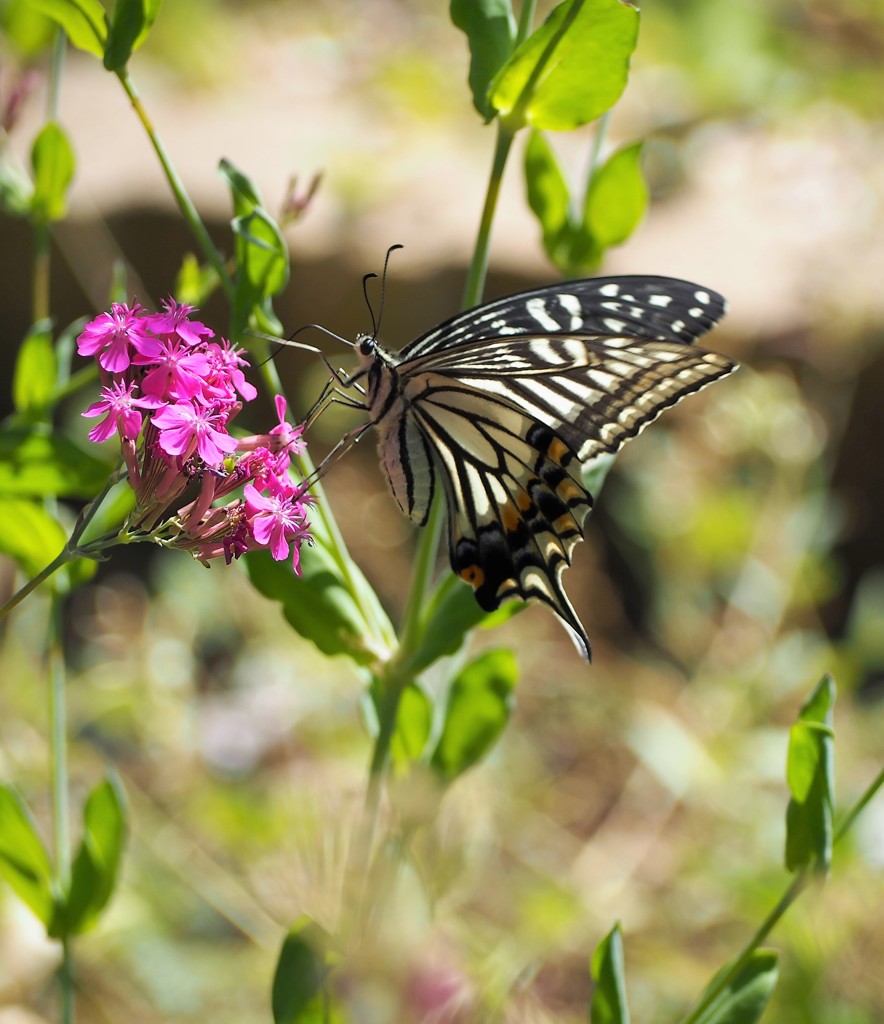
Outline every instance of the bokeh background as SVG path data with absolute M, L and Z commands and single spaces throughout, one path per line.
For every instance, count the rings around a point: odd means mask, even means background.
M 418 843 L 372 947 L 354 951 L 341 983 L 354 1021 L 583 1021 L 591 950 L 617 919 L 623 924 L 633 1019 L 671 1021 L 748 937 L 784 889 L 785 757 L 789 723 L 823 671 L 837 678 L 837 802 L 843 811 L 880 770 L 884 676 L 884 13 L 876 0 L 671 0 L 647 5 L 628 90 L 611 118 L 611 143 L 647 138 L 645 166 L 654 200 L 643 227 L 605 263 L 606 273 L 659 273 L 695 279 L 728 295 L 732 311 L 709 345 L 740 359 L 744 369 L 666 416 L 618 458 L 566 583 L 595 647 L 588 669 L 545 609 L 531 608 L 475 643 L 513 645 L 522 668 L 515 715 L 491 760 L 459 781 Z M 269 1020 L 269 986 L 283 930 L 302 912 L 333 928 L 371 747 L 359 711 L 363 681 L 345 660 L 327 660 L 289 631 L 276 607 L 253 593 L 239 569 L 204 569 L 182 555 L 127 548 L 70 601 L 67 626 L 75 803 L 113 763 L 130 797 L 133 827 L 122 888 L 105 920 L 76 946 L 81 1024 Z M 305 216 L 288 229 L 293 278 L 277 309 L 288 331 L 314 321 L 350 338 L 370 326 L 360 280 L 399 241 L 388 280 L 382 339 L 393 349 L 457 310 L 494 142 L 468 103 L 466 45 L 440 0 L 168 4 L 131 70 L 146 107 L 214 236 L 230 250 L 228 198 L 216 164 L 225 156 L 257 181 L 271 210 L 282 202 L 290 176 L 323 181 Z M 54 230 L 53 305 L 59 325 L 105 308 L 114 260 L 126 261 L 132 295 L 153 306 L 169 293 L 190 240 L 119 85 L 92 58 L 69 54 L 60 114 L 78 152 L 70 216 Z M 884 1019 L 883 808 L 879 798 L 837 851 L 831 879 L 805 895 L 769 940 L 782 951 L 780 986 L 766 1019 L 795 1024 L 869 1024 Z M 32 599 L 5 628 L 0 656 L 0 777 L 21 787 L 49 835 L 44 603 Z M 368 441 L 328 476 L 327 495 L 352 552 L 395 618 L 402 613 L 415 538 L 390 499 Z M 55 947 L 7 889 L 0 890 L 0 1023 L 29 1024 L 54 1019 Z M 509 168 L 494 238 L 488 297 L 551 280 L 515 159 Z M 23 221 L 0 218 L 0 328 L 4 381 L 28 323 L 31 239 Z M 6 143 L 25 158 L 46 106 L 45 53 L 26 59 L 19 39 L 4 38 L 0 76 L 4 102 L 30 67 L 21 114 Z M 302 411 L 321 387 L 323 367 L 283 353 L 279 368 Z M 575 176 L 587 164 L 591 132 L 552 138 Z M 309 438 L 317 459 L 353 420 L 329 413 Z M 223 332 L 227 311 L 213 299 L 203 318 Z M 77 413 L 92 397 L 68 409 L 70 428 L 83 436 Z M 346 351 L 327 340 L 329 357 L 346 363 Z

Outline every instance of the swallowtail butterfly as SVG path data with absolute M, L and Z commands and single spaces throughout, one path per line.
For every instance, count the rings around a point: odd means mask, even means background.
M 593 502 L 581 476 L 581 467 L 602 454 L 612 454 L 669 406 L 737 368 L 730 359 L 691 345 L 720 319 L 726 307 L 721 295 L 693 283 L 662 277 L 635 276 L 588 279 L 547 286 L 501 298 L 452 317 L 393 354 L 380 347 L 375 335 L 361 335 L 355 345 L 362 365 L 344 384 L 364 383 L 364 404 L 370 418 L 347 439 L 353 441 L 372 425 L 378 429 L 380 461 L 402 512 L 417 525 L 425 525 L 435 492 L 441 491 L 447 506 L 449 558 L 454 572 L 471 584 L 480 607 L 493 611 L 506 599 L 538 600 L 550 606 L 569 632 L 582 656 L 589 660 L 590 642 L 563 588 L 560 579 L 582 534 Z

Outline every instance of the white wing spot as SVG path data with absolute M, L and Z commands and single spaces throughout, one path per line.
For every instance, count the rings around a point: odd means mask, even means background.
M 653 295 L 649 297 L 649 304 L 658 307 L 667 307 L 672 301 L 672 296 L 661 294 L 659 295 Z
M 599 288 L 599 294 L 609 297 L 613 297 L 618 295 L 620 291 L 619 285 L 615 283 L 609 283 Z
M 613 332 L 618 334 L 624 331 L 626 327 L 625 322 L 613 318 L 604 318 L 603 322 L 606 327 Z
M 702 290 L 694 292 L 694 296 L 697 301 L 703 305 L 708 305 L 711 301 L 711 297 L 709 293 Z
M 537 321 L 540 326 L 547 331 L 554 332 L 560 331 L 562 327 L 546 310 L 544 299 L 538 298 L 532 298 L 527 301 L 526 306 L 526 310 L 533 319 Z
M 550 341 L 544 338 L 539 338 L 531 342 L 531 352 L 546 363 L 552 365 L 560 365 L 568 361 L 567 357 L 564 355 L 553 346 Z
M 675 332 L 682 332 L 685 328 L 685 324 L 683 320 L 675 320 L 671 325 L 671 329 Z
M 621 303 L 617 302 L 604 302 L 599 305 L 604 309 L 615 312 L 619 312 L 621 308 Z
M 579 299 L 575 296 L 571 294 L 559 294 L 557 297 L 563 309 L 571 316 L 571 320 L 569 329 L 573 331 L 579 330 L 583 325 L 583 310 Z
M 688 315 L 694 318 L 698 318 L 702 316 L 704 312 L 701 308 L 697 307 L 693 307 L 688 310 Z
M 633 317 L 637 319 L 641 319 L 644 314 L 644 310 L 638 306 L 631 308 L 630 313 Z
M 586 345 L 577 339 L 569 338 L 563 340 L 562 346 L 572 365 L 584 365 L 587 361 L 587 354 Z

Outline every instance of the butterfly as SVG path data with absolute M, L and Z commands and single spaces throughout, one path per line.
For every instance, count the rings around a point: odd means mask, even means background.
M 472 586 L 479 605 L 490 612 L 510 598 L 544 602 L 557 615 L 586 661 L 590 658 L 590 641 L 562 586 L 561 577 L 583 532 L 593 502 L 580 469 L 601 455 L 612 454 L 669 406 L 735 370 L 735 362 L 691 344 L 723 316 L 726 302 L 717 292 L 689 282 L 664 277 L 634 276 L 575 280 L 509 295 L 454 316 L 393 353 L 381 347 L 375 333 L 357 337 L 358 370 L 342 383 L 362 389 L 369 419 L 348 437 L 345 449 L 372 425 L 377 429 L 380 462 L 400 509 L 415 525 L 425 525 L 435 495 L 441 491 L 447 507 L 448 552 L 453 571 Z

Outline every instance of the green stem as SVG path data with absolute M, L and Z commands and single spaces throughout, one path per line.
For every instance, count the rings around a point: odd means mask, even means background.
M 524 0 L 521 7 L 517 33 L 515 41 L 515 46 L 517 46 L 527 38 L 531 31 L 533 25 L 536 6 L 536 0 Z
M 688 1016 L 682 1019 L 681 1024 L 696 1024 L 708 1009 L 746 965 L 751 957 L 799 895 L 818 876 L 813 867 L 808 867 L 796 874 L 774 907 L 731 965 Z M 861 812 L 884 784 L 884 768 L 845 815 L 834 831 L 833 846 L 841 840 Z
M 491 171 L 487 188 L 476 241 L 463 296 L 462 309 L 468 309 L 478 304 L 481 300 L 486 280 L 492 227 L 497 205 L 505 165 L 511 148 L 515 133 L 498 119 L 497 126 L 497 136 Z
M 62 595 L 54 594 L 52 599 L 49 626 L 49 668 L 50 672 L 49 709 L 51 745 L 51 776 L 54 834 L 55 865 L 58 887 L 61 892 L 67 892 L 70 885 L 71 867 L 69 781 L 67 746 L 66 677 L 62 640 L 62 626 L 61 621 Z M 66 937 L 63 941 L 63 958 L 59 974 L 62 1024 L 72 1024 L 74 1017 L 74 990 L 72 950 Z
M 234 294 L 233 282 L 222 258 L 213 242 L 171 161 L 168 152 L 155 130 L 141 102 L 134 85 L 125 68 L 115 72 L 147 134 L 156 153 L 180 210 L 191 229 L 206 259 L 212 266 L 218 275 L 221 285 L 228 299 L 232 299 Z

